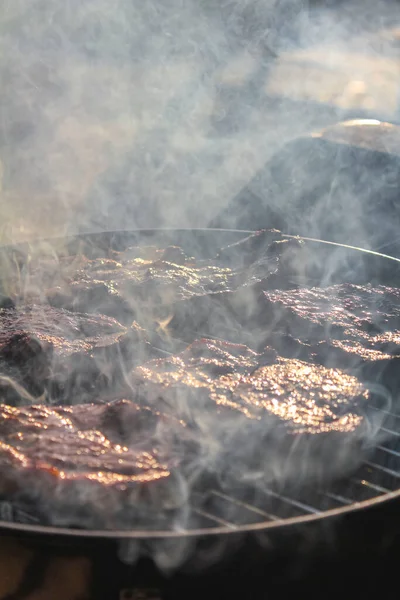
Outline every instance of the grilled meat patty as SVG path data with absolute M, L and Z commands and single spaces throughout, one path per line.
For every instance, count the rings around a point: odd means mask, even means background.
M 141 407 L 124 399 L 104 405 L 92 404 L 53 408 L 41 405 L 17 408 L 0 404 L 0 494 L 13 501 L 37 507 L 48 522 L 59 525 L 112 528 L 130 526 L 139 519 L 150 520 L 159 525 L 162 515 L 158 511 L 175 509 L 186 500 L 185 491 L 178 485 L 175 473 L 181 460 L 180 446 L 186 437 L 186 428 L 184 423 L 146 407 Z
M 215 469 L 225 473 L 230 469 L 240 478 L 250 477 L 256 473 L 265 480 L 275 479 L 302 483 L 351 469 L 360 458 L 360 448 L 368 443 L 369 420 L 366 416 L 372 395 L 356 377 L 348 375 L 337 369 L 330 369 L 295 359 L 282 358 L 269 348 L 258 354 L 246 346 L 206 340 L 193 342 L 183 353 L 163 359 L 154 360 L 135 368 L 132 374 L 132 384 L 142 402 L 165 408 L 199 428 L 199 433 L 205 444 L 209 443 L 210 465 L 215 460 L 218 465 Z M 301 471 L 307 468 L 307 476 Z
M 64 401 L 70 403 L 81 402 L 91 398 L 93 394 L 112 389 L 124 368 L 130 368 L 135 360 L 151 357 L 151 349 L 141 328 L 135 324 L 130 327 L 124 327 L 114 319 L 106 316 L 75 313 L 47 306 L 31 305 L 14 308 L 0 308 L 0 372 L 4 374 L 2 390 L 9 401 L 18 397 L 18 390 L 8 386 L 7 378 L 12 378 L 36 398 L 45 392 L 50 400 Z

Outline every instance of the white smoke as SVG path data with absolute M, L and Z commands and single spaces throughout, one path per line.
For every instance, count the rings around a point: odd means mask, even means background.
M 369 77 L 368 68 L 359 73 L 359 62 L 347 70 L 339 84 L 342 88 L 339 103 L 328 91 L 315 99 L 307 69 L 304 74 L 305 87 L 295 78 L 287 88 L 284 84 L 294 71 L 288 70 L 284 59 L 295 57 L 299 47 L 304 49 L 301 60 L 307 59 L 307 48 L 323 39 L 329 43 L 325 51 L 324 69 L 332 71 L 355 53 L 382 56 L 391 39 L 377 41 L 375 34 L 395 18 L 395 9 L 387 2 L 352 2 L 314 14 L 306 0 L 227 0 L 222 2 L 186 0 L 147 1 L 131 0 L 64 0 L 4 0 L 0 20 L 0 76 L 2 84 L 0 103 L 0 158 L 2 162 L 2 190 L 0 214 L 3 240 L 51 235 L 74 231 L 145 227 L 207 225 L 277 149 L 297 136 L 340 119 L 348 108 L 346 97 L 359 95 L 360 86 L 348 85 Z M 159 545 L 155 553 L 161 566 L 168 568 L 181 562 L 187 549 L 186 542 L 179 542 L 171 559 L 171 547 Z M 319 238 L 316 217 L 322 218 L 327 209 L 337 212 L 338 206 L 327 203 L 311 214 L 295 216 L 316 227 L 309 233 Z M 294 179 L 279 198 L 281 209 L 285 214 L 291 195 L 312 182 Z M 350 233 L 357 227 L 361 196 L 353 211 L 347 214 Z M 378 75 L 383 70 L 387 90 L 398 71 L 384 68 L 379 61 Z M 378 99 L 373 106 L 368 100 L 360 105 L 362 113 L 380 111 Z M 282 93 L 286 89 L 301 104 L 297 105 Z M 234 213 L 231 223 L 236 224 L 240 215 Z M 384 107 L 383 112 L 390 113 L 391 105 Z M 359 104 L 350 105 L 357 113 Z
M 0 105 L 0 157 L 3 163 L 2 222 L 7 238 L 42 236 L 69 230 L 173 226 L 206 225 L 282 143 L 300 134 L 336 121 L 347 108 L 328 93 L 296 106 L 283 96 L 303 99 L 301 89 L 313 77 L 315 57 L 324 56 L 320 87 L 330 84 L 324 73 L 345 71 L 335 89 L 361 79 L 383 76 L 387 88 L 398 75 L 383 58 L 393 39 L 377 36 L 395 14 L 390 2 L 344 2 L 336 9 L 317 10 L 307 0 L 236 0 L 219 2 L 186 0 L 151 1 L 119 0 L 111 4 L 105 0 L 70 0 L 60 4 L 54 0 L 8 0 L 3 3 L 0 28 L 2 98 Z M 377 67 L 360 69 L 358 60 L 348 69 L 353 52 L 367 52 L 381 59 Z M 295 61 L 311 66 L 299 78 Z M 328 42 L 313 52 L 313 45 Z M 382 110 L 375 102 L 372 111 Z

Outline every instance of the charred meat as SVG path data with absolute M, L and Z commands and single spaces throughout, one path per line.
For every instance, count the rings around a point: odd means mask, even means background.
M 382 286 L 343 284 L 322 288 L 297 288 L 286 290 L 266 290 L 263 281 L 231 292 L 220 293 L 189 299 L 176 304 L 174 314 L 168 326 L 171 336 L 177 336 L 179 331 L 182 338 L 188 341 L 196 330 L 206 335 L 212 335 L 235 342 L 245 342 L 256 350 L 268 344 L 276 349 L 280 355 L 289 358 L 298 358 L 328 366 L 349 369 L 361 369 L 364 377 L 382 379 L 384 374 L 395 384 L 395 372 L 400 372 L 398 365 L 400 353 L 400 292 L 398 288 Z
M 151 356 L 151 350 L 143 331 L 135 323 L 130 327 L 124 327 L 114 319 L 106 316 L 75 313 L 47 306 L 32 305 L 15 308 L 0 308 L 0 372 L 8 378 L 12 378 L 33 396 L 37 397 L 45 392 L 50 400 L 64 401 L 72 404 L 90 399 L 92 395 L 111 388 L 115 384 L 123 369 L 131 367 L 135 360 L 142 360 Z
M 261 473 L 268 478 L 292 478 L 303 465 L 308 465 L 313 477 L 331 477 L 335 472 L 350 469 L 361 455 L 353 450 L 367 443 L 368 420 L 365 415 L 372 396 L 358 379 L 337 369 L 330 369 L 295 359 L 281 358 L 268 347 L 261 353 L 256 353 L 246 346 L 208 340 L 201 340 L 192 344 L 183 353 L 160 360 L 155 360 L 134 369 L 131 380 L 138 392 L 138 398 L 143 402 L 166 409 L 199 427 L 203 439 L 210 440 L 210 451 L 216 460 L 226 460 L 226 465 L 217 467 L 223 472 L 232 468 L 239 477 L 246 477 L 255 472 Z
M 149 327 L 154 320 L 162 321 L 171 317 L 171 309 L 176 301 L 197 296 L 233 290 L 264 280 L 269 280 L 269 287 L 290 287 L 290 264 L 301 242 L 294 240 L 276 241 L 277 232 L 262 231 L 250 236 L 241 242 L 221 249 L 213 259 L 202 260 L 186 255 L 182 249 L 176 246 L 159 249 L 152 247 L 133 247 L 120 252 L 110 251 L 109 256 L 89 258 L 82 256 L 36 261 L 31 264 L 29 280 L 22 287 L 20 297 L 48 302 L 56 307 L 85 312 L 95 312 L 116 317 L 123 322 L 129 322 L 134 318 L 142 325 Z
M 174 471 L 178 468 L 181 455 L 178 451 L 186 435 L 185 424 L 151 409 L 122 400 L 103 405 L 91 404 L 80 406 L 52 408 L 41 405 L 19 408 L 0 405 L 0 494 L 12 500 L 39 508 L 52 524 L 71 526 L 123 527 L 139 518 L 152 519 L 156 525 L 161 518 L 156 511 L 176 509 L 185 499 L 183 490 L 178 487 Z

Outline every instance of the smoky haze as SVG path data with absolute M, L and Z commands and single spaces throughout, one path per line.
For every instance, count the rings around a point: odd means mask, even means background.
M 107 439 L 122 441 L 130 451 L 157 456 L 159 463 L 168 465 L 168 475 L 157 484 L 131 485 L 115 489 L 79 482 L 65 485 L 64 477 L 57 478 L 50 491 L 42 477 L 24 493 L 24 468 L 14 474 L 23 491 L 16 498 L 17 507 L 33 519 L 58 527 L 134 531 L 139 539 L 120 546 L 121 559 L 132 564 L 140 555 L 151 556 L 160 568 L 170 572 L 192 558 L 192 568 L 207 567 L 232 549 L 229 539 L 211 541 L 206 553 L 186 531 L 214 527 L 233 530 L 236 524 L 253 525 L 270 519 L 270 514 L 285 518 L 303 513 L 301 506 L 279 501 L 281 494 L 304 498 L 357 468 L 378 444 L 386 443 L 387 433 L 381 426 L 397 401 L 386 386 L 388 356 L 376 356 L 361 374 L 363 359 L 347 354 L 342 368 L 350 367 L 351 376 L 337 368 L 332 342 L 348 335 L 343 328 L 374 334 L 376 324 L 396 344 L 395 320 L 399 308 L 385 302 L 384 290 L 361 289 L 361 303 L 334 286 L 324 293 L 324 287 L 342 279 L 367 283 L 371 264 L 341 247 L 311 246 L 298 240 L 282 239 L 274 230 L 244 238 L 230 234 L 230 241 L 242 240 L 225 248 L 212 260 L 182 266 L 160 260 L 169 236 L 150 238 L 163 249 L 129 247 L 118 254 L 116 263 L 108 265 L 103 253 L 98 261 L 75 255 L 72 276 L 93 292 L 102 280 L 111 284 L 112 295 L 92 293 L 83 310 L 95 322 L 96 314 L 112 314 L 129 329 L 133 318 L 145 328 L 151 343 L 151 355 L 160 350 L 161 358 L 149 360 L 150 347 L 133 340 L 131 359 L 122 353 L 90 355 L 104 375 L 108 366 L 120 366 L 119 383 L 89 396 L 89 410 L 107 410 L 105 401 L 121 397 L 128 400 L 120 416 L 105 430 Z M 30 263 L 21 277 L 22 293 L 8 323 L 25 321 L 24 331 L 46 341 L 50 335 L 69 340 L 71 325 L 81 347 L 90 341 L 97 325 L 87 331 L 80 313 L 54 313 L 51 290 L 65 278 L 64 291 L 74 293 L 69 262 L 56 254 L 56 246 L 39 245 L 37 258 L 29 247 Z M 13 391 L 21 396 L 16 404 L 77 404 L 82 411 L 85 384 L 79 384 L 85 352 L 77 351 L 72 367 L 67 355 L 62 357 L 68 376 L 63 393 L 46 384 L 42 398 L 33 399 L 14 385 Z M 79 477 L 80 467 L 75 468 L 81 436 L 90 426 L 87 456 L 98 457 L 98 448 L 92 445 L 109 421 L 95 416 L 68 428 L 72 437 L 62 437 L 54 462 Z M 171 238 L 200 257 L 216 242 L 214 233 L 206 238 L 189 232 L 178 240 L 176 231 Z M 132 400 L 154 414 L 154 429 L 130 414 Z M 322 359 L 335 369 L 320 367 L 313 357 L 320 342 L 327 341 L 334 356 Z M 289 319 L 278 302 L 292 294 L 299 307 L 297 318 Z M 39 425 L 34 446 L 37 457 L 52 463 Z M 276 293 L 276 308 L 263 304 L 264 286 L 273 295 L 279 284 L 290 288 Z M 50 356 L 50 380 L 57 377 L 61 361 Z M 34 300 L 38 319 L 29 320 L 24 303 Z M 49 436 L 59 439 L 52 415 L 49 421 Z M 6 498 L 5 504 L 0 501 L 0 514 L 13 515 Z M 320 284 L 312 288 L 308 300 L 300 284 Z M 286 333 L 287 351 L 279 341 L 279 333 Z M 100 457 L 100 469 L 108 470 L 110 463 Z M 3 391 L 10 378 L 0 378 Z M 147 251 L 156 260 L 144 262 Z M 303 319 L 301 311 L 308 307 L 310 314 Z M 395 359 L 391 370 L 397 383 Z M 121 311 L 120 297 L 129 313 Z M 39 358 L 49 356 L 45 346 Z M 164 320 L 165 325 L 160 334 L 158 324 Z M 369 318 L 371 313 L 377 316 L 376 323 Z M 300 343 L 290 345 L 298 336 Z
M 351 52 L 381 58 L 394 41 L 390 37 L 369 41 L 372 35 L 396 19 L 396 5 L 385 2 L 351 2 L 317 11 L 305 0 L 248 0 L 240 2 L 183 1 L 149 2 L 89 0 L 64 2 L 11 0 L 3 3 L 1 19 L 1 157 L 3 165 L 2 217 L 4 238 L 32 237 L 67 231 L 160 226 L 203 226 L 208 224 L 278 147 L 295 136 L 340 119 L 349 112 L 340 102 L 335 106 L 323 106 L 310 102 L 297 105 L 278 97 L 293 73 L 284 69 L 285 58 L 299 48 L 310 48 L 324 41 L 322 52 L 327 70 L 351 60 Z M 272 200 L 284 214 L 289 194 L 296 193 L 296 183 Z M 345 73 L 343 87 L 361 77 L 358 61 Z M 289 88 L 293 92 L 301 82 L 295 77 Z
M 298 46 L 308 46 L 329 38 L 327 65 L 332 65 L 337 52 L 367 52 L 376 57 L 382 49 L 367 41 L 370 34 L 389 23 L 395 12 L 391 4 L 375 2 L 343 3 L 339 13 L 330 8 L 313 18 L 304 0 L 255 0 L 226 2 L 171 0 L 165 2 L 82 0 L 60 2 L 11 0 L 3 3 L 0 25 L 2 95 L 0 99 L 1 120 L 2 198 L 1 214 L 4 240 L 81 231 L 153 227 L 206 226 L 276 150 L 295 136 L 337 120 L 347 113 L 343 106 L 322 108 L 316 102 L 296 105 L 277 96 L 271 101 L 266 94 L 267 82 L 274 65 Z M 194 417 L 200 430 L 203 449 L 192 468 L 202 471 L 213 467 L 215 423 L 200 406 Z M 168 540 L 146 546 L 162 568 L 178 567 L 185 559 L 191 542 Z M 138 543 L 121 550 L 123 558 L 132 563 L 143 550 Z M 235 422 L 230 432 L 221 430 L 218 445 L 236 445 Z M 270 210 L 285 213 L 289 196 L 271 198 Z M 346 216 L 353 232 L 358 226 L 360 204 Z M 177 516 L 176 531 L 184 529 L 189 515 L 184 510 Z M 312 235 L 320 237 L 319 226 L 308 213 L 304 217 L 306 226 L 313 222 Z M 237 225 L 243 215 L 233 212 L 228 225 Z M 190 482 L 183 481 L 182 499 L 189 495 Z M 215 560 L 222 555 L 223 548 L 215 549 Z M 371 422 L 371 438 L 379 425 Z M 314 215 L 323 216 L 324 210 L 318 206 Z M 314 172 L 316 188 L 321 173 Z M 356 65 L 349 77 L 358 77 Z M 186 398 L 177 400 L 186 410 Z M 262 470 L 253 477 L 262 478 Z

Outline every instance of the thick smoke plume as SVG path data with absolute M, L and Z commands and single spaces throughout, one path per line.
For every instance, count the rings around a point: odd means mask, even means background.
M 350 2 L 321 8 L 306 0 L 179 1 L 157 2 L 86 0 L 69 0 L 60 4 L 54 0 L 8 0 L 2 5 L 0 74 L 2 85 L 0 136 L 0 155 L 3 165 L 2 223 L 5 237 L 34 237 L 77 230 L 163 226 L 206 226 L 281 145 L 296 136 L 335 122 L 346 115 L 393 116 L 389 85 L 398 75 L 384 58 L 390 55 L 393 37 L 380 35 L 382 28 L 395 25 L 396 2 Z M 315 77 L 312 63 L 323 60 L 318 94 L 309 93 L 306 102 L 293 103 L 308 77 Z M 351 93 L 352 82 L 365 78 L 367 87 L 376 77 L 385 85 L 385 98 Z M 286 205 L 306 182 L 294 180 L 273 201 L 284 214 Z M 332 71 L 344 80 L 333 90 L 325 89 Z M 319 174 L 308 169 L 308 187 L 317 188 Z M 299 79 L 297 66 L 299 62 L 309 67 Z M 360 62 L 357 58 L 365 51 L 372 58 Z M 300 169 L 304 157 L 298 157 Z

